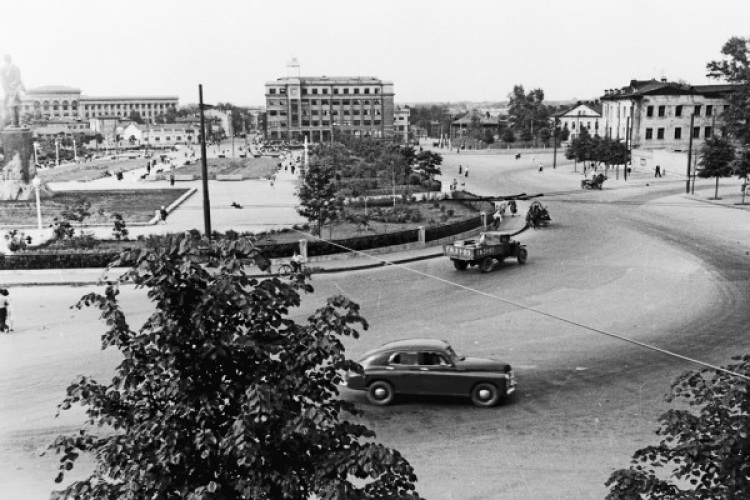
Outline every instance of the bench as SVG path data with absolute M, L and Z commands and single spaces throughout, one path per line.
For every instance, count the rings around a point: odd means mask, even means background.
M 242 174 L 220 174 L 216 176 L 216 180 L 219 181 L 241 181 L 244 179 Z

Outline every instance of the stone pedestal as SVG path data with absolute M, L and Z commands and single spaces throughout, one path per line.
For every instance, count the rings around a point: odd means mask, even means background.
M 34 197 L 34 188 L 31 183 L 36 175 L 36 167 L 34 159 L 34 152 L 33 139 L 31 130 L 26 128 L 8 127 L 0 133 L 0 139 L 4 152 L 4 158 L 0 166 L 0 200 L 26 200 Z M 49 197 L 53 192 L 43 183 L 40 187 L 40 196 Z

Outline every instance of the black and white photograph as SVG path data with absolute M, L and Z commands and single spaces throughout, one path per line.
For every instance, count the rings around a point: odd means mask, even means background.
M 4 0 L 0 15 L 0 500 L 750 500 L 750 3 L 746 0 L 465 0 L 274 0 L 133 0 L 129 2 Z

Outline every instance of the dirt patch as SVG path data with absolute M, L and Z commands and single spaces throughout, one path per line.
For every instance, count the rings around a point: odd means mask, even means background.
M 210 158 L 207 160 L 208 164 L 209 178 L 215 180 L 217 175 L 242 175 L 244 179 L 257 179 L 268 177 L 273 174 L 278 163 L 277 159 L 265 157 L 257 158 L 238 158 L 234 160 L 227 158 Z M 190 165 L 186 165 L 178 168 L 172 172 L 176 175 L 192 175 L 201 176 L 201 163 L 199 159 Z

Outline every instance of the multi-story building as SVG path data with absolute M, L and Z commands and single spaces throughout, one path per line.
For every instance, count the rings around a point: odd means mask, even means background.
M 635 166 L 652 168 L 658 163 L 664 168 L 667 164 L 682 169 L 686 167 L 684 156 L 688 151 L 691 138 L 694 150 L 700 148 L 704 140 L 715 134 L 723 135 L 722 113 L 729 108 L 726 97 L 733 89 L 732 84 L 691 86 L 687 84 L 672 82 L 663 79 L 642 81 L 632 80 L 628 86 L 618 89 L 607 89 L 602 97 L 604 126 L 606 135 L 629 142 L 632 150 L 632 161 Z
M 371 77 L 285 77 L 266 83 L 266 137 L 271 140 L 302 140 L 305 136 L 312 142 L 328 141 L 336 134 L 390 138 L 394 137 L 394 91 L 392 83 Z
M 104 116 L 113 116 L 121 118 L 128 118 L 133 112 L 137 112 L 146 121 L 153 121 L 156 117 L 176 108 L 178 104 L 178 98 L 174 96 L 118 96 L 102 97 L 84 96 L 78 88 L 54 85 L 29 89 L 22 99 L 22 113 L 26 118 L 41 119 L 60 119 L 87 120 Z
M 401 141 L 405 143 L 409 141 L 410 127 L 409 123 L 410 113 L 410 109 L 407 107 L 396 107 L 394 111 L 394 133 Z
M 582 128 L 586 129 L 590 135 L 603 135 L 604 131 L 604 126 L 602 116 L 602 106 L 598 100 L 593 102 L 580 102 L 569 108 L 552 114 L 552 122 L 557 121 L 558 127 L 569 130 L 569 140 L 573 140 L 580 132 Z

